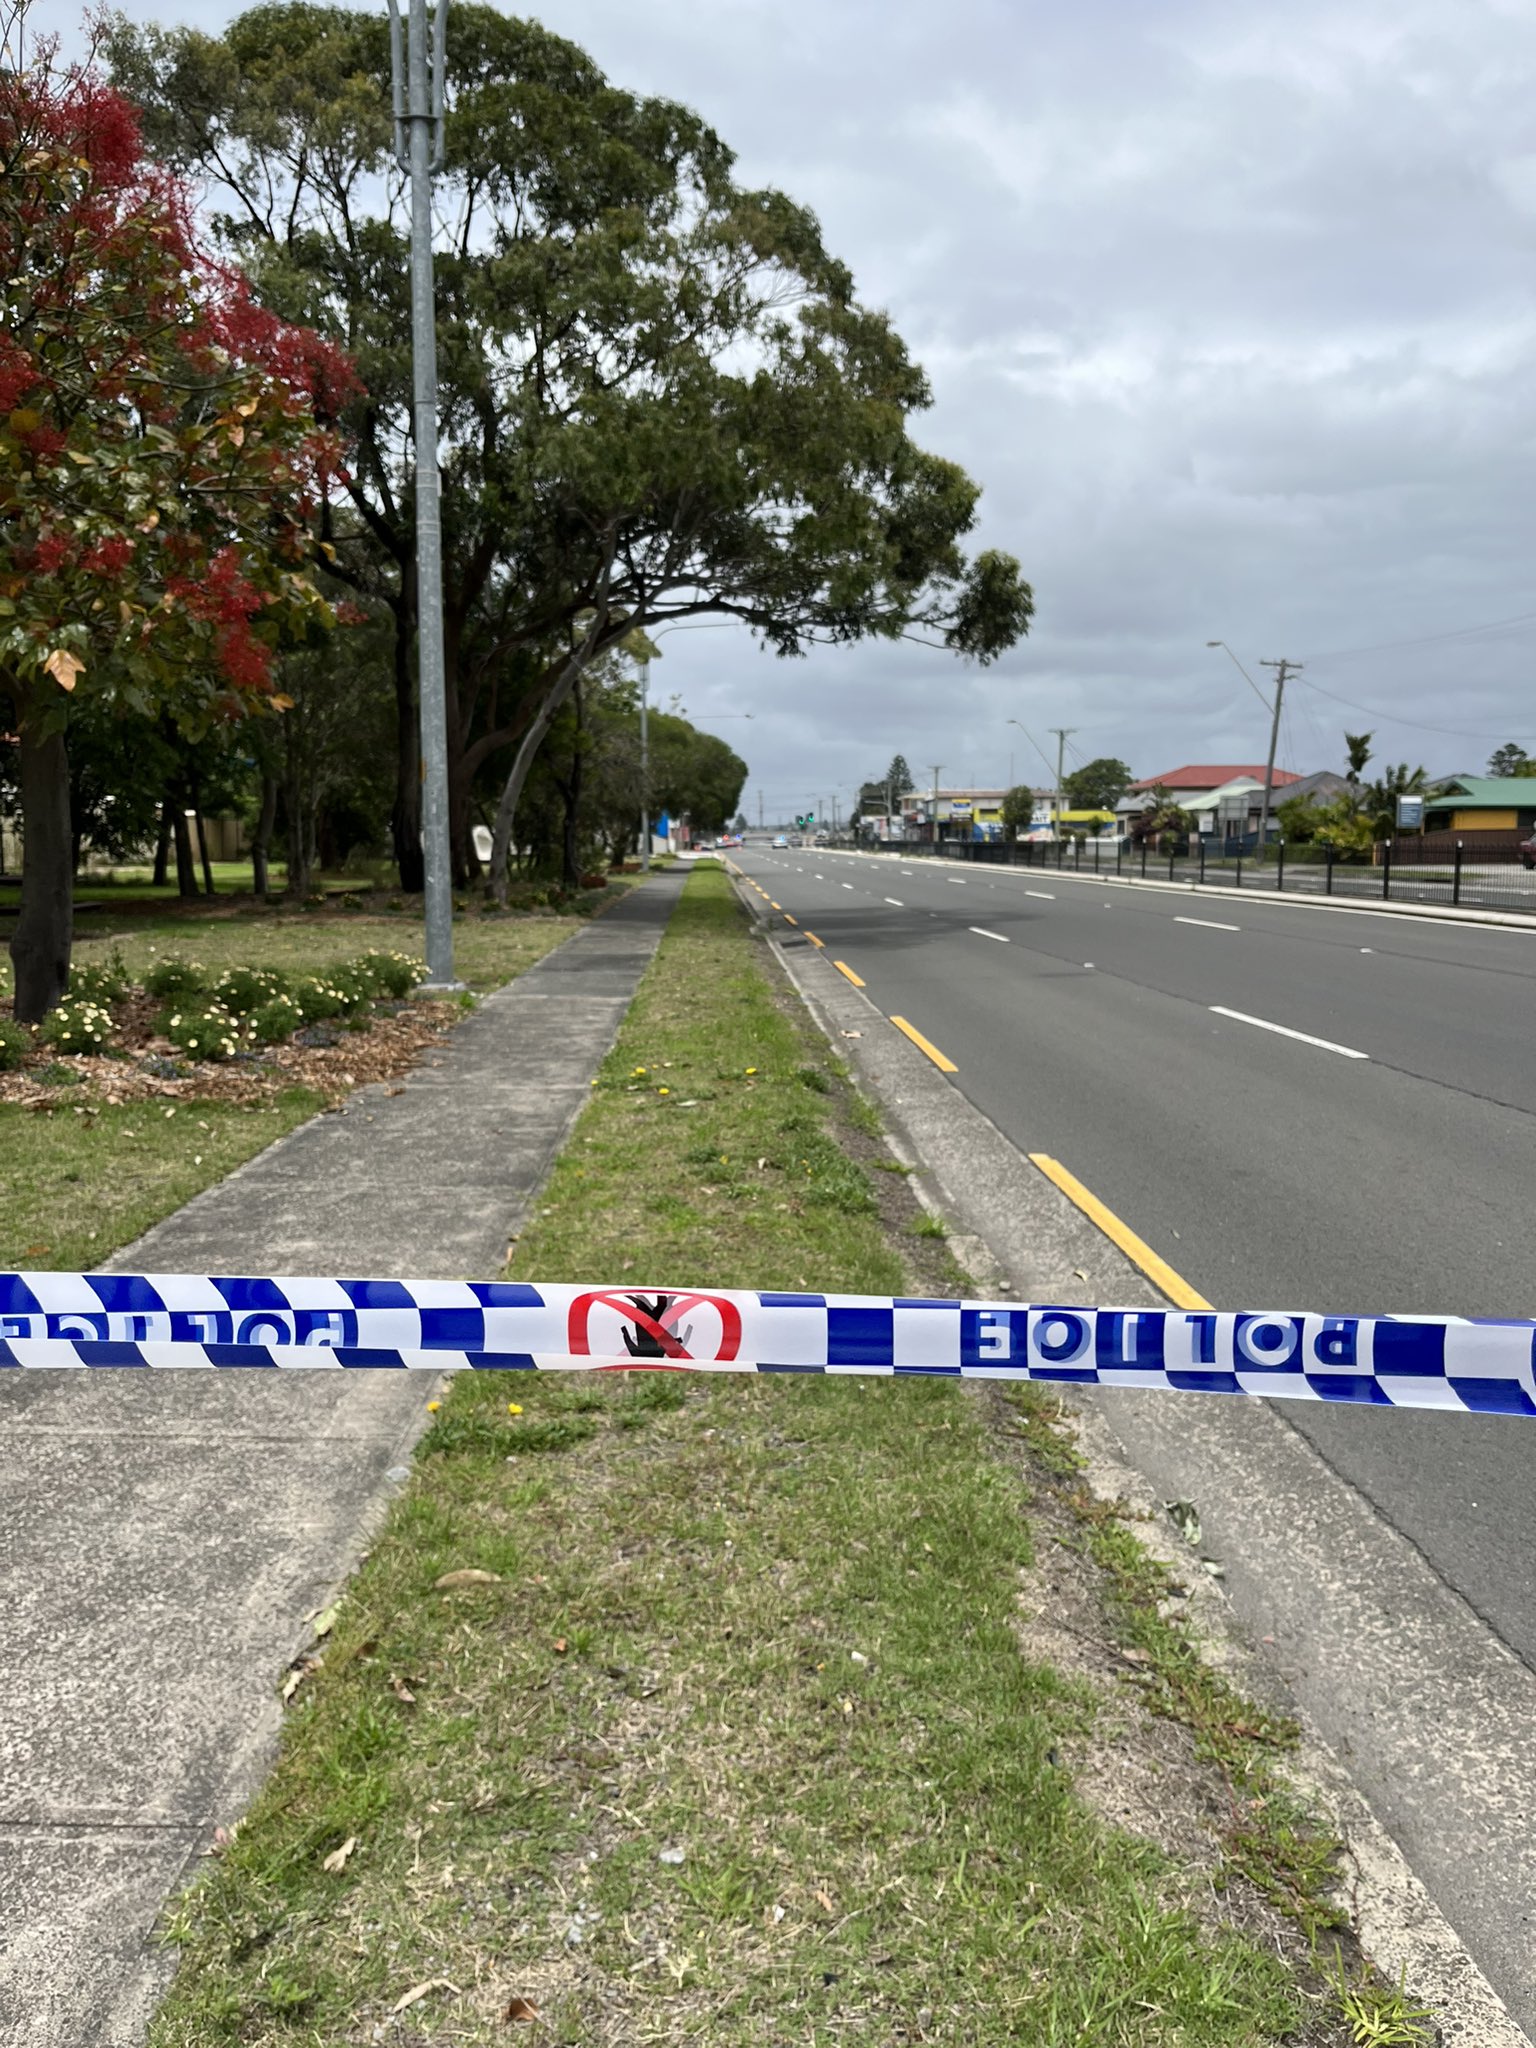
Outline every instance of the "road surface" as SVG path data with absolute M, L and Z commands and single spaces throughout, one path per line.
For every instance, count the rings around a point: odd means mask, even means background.
M 777 905 L 858 977 L 879 1010 L 905 1018 L 954 1066 L 953 1083 L 1023 1151 L 1051 1153 L 1217 1308 L 1534 1316 L 1536 1305 L 1536 932 L 1113 886 L 1066 875 L 824 851 L 746 847 L 737 859 Z M 1536 1420 L 1280 1405 L 1287 1420 L 1474 1615 L 1528 1683 L 1536 1663 Z M 1536 1927 L 1529 1895 L 1514 1900 L 1489 1972 L 1529 2029 L 1536 2014 Z M 1511 1780 L 1509 1825 L 1530 1834 L 1528 1763 Z

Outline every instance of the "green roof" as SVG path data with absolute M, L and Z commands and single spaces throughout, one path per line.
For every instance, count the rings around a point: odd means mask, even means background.
M 1428 804 L 1439 807 L 1452 801 L 1465 808 L 1536 808 L 1536 778 L 1461 776 L 1438 788 L 1425 799 Z

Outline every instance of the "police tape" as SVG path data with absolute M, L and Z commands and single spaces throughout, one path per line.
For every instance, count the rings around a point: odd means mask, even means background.
M 973 1378 L 1235 1394 L 1536 1416 L 1536 1323 L 1522 1320 L 1156 1310 L 823 1294 L 415 1280 L 35 1273 L 0 1274 L 0 1368 L 666 1370 Z

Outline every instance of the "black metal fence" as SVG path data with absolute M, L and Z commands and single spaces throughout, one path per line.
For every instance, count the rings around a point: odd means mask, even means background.
M 1396 901 L 1521 911 L 1536 915 L 1536 875 L 1512 853 L 1471 848 L 1458 841 L 1446 851 L 1426 856 L 1410 842 L 1384 842 L 1365 855 L 1344 857 L 1328 846 L 1271 844 L 1260 859 L 1252 849 L 1227 851 L 1197 835 L 1166 848 L 1100 840 L 1018 843 L 947 841 L 894 848 L 904 858 L 930 858 L 1116 878 L 1262 890 L 1352 900 Z

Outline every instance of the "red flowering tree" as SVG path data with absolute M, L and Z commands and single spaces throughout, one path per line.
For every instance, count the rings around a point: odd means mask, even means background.
M 86 70 L 55 71 L 46 59 L 38 69 L 0 75 L 0 732 L 9 723 L 18 743 L 24 848 L 21 906 L 11 946 L 17 1018 L 35 1022 L 59 1001 L 67 985 L 72 915 L 72 860 L 67 749 L 71 711 L 89 692 L 101 709 L 142 716 L 170 715 L 188 733 L 285 703 L 271 689 L 272 650 L 334 617 L 306 570 L 315 556 L 308 523 L 337 459 L 328 423 L 353 387 L 347 359 L 312 333 L 280 322 L 253 304 L 240 277 L 199 249 L 184 187 L 146 159 L 133 107 Z

